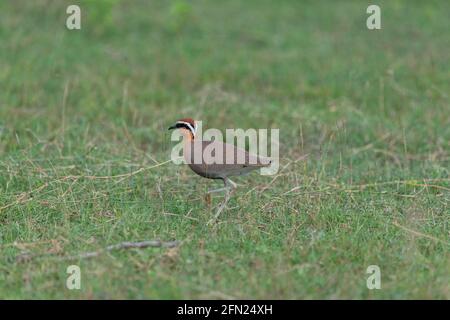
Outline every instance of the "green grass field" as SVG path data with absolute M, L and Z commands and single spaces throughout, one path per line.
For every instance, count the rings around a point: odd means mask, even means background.
M 375 1 L 382 9 L 382 30 L 370 32 L 366 27 L 368 1 L 143 1 L 103 0 L 95 1 L 0 1 L 0 298 L 65 299 L 175 298 L 368 299 L 450 298 L 450 102 L 449 1 Z M 185 167 L 168 162 L 173 144 L 166 128 L 182 117 L 193 117 L 209 128 L 280 128 L 280 170 L 276 176 L 249 175 L 235 180 L 241 185 L 217 224 L 207 225 L 214 212 L 205 199 L 205 192 L 221 183 L 200 178 Z M 63 257 L 96 250 L 122 241 L 180 240 L 182 245 L 171 249 L 152 248 L 112 251 L 91 259 L 65 261 Z M 65 26 L 68 4 L 81 4 L 83 29 L 69 32 Z M 66 289 L 67 267 L 73 263 L 81 267 L 81 290 Z M 367 266 L 378 265 L 381 270 L 381 290 L 367 290 Z M 222 194 L 214 195 L 213 206 L 221 201 Z M 307 160 L 296 160 L 308 153 Z

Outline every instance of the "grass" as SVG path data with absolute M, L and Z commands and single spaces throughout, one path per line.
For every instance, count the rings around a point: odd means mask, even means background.
M 382 30 L 370 32 L 365 26 L 367 3 L 341 0 L 338 5 L 325 1 L 194 1 L 82 1 L 82 30 L 69 32 L 65 27 L 67 1 L 1 1 L 0 7 L 0 297 L 41 299 L 170 298 L 377 299 L 450 298 L 449 269 L 450 139 L 448 1 L 377 1 L 382 10 Z M 201 120 L 206 128 L 280 128 L 281 171 L 273 178 L 255 174 L 236 180 L 241 186 L 216 226 L 205 225 L 213 214 L 204 199 L 205 191 L 219 184 L 196 176 L 185 167 L 166 163 L 173 145 L 166 127 L 185 115 Z M 69 262 L 57 257 L 95 250 L 120 242 L 148 239 L 181 240 L 179 248 L 113 251 L 95 258 Z M 81 291 L 65 288 L 68 264 L 79 264 L 82 274 Z M 381 268 L 382 290 L 368 290 L 366 268 L 375 264 Z M 15 258 L 23 252 L 44 256 L 22 263 Z M 310 154 L 306 161 L 295 161 L 304 154 Z

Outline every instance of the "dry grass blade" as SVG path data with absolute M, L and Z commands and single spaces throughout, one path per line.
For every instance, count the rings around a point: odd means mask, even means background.
M 425 234 L 414 230 L 401 225 L 397 222 L 395 220 L 392 224 L 404 230 L 417 236 L 418 236 L 430 239 L 434 241 L 442 243 L 448 245 L 450 245 L 450 243 L 447 242 L 441 239 Z
M 95 251 L 87 252 L 83 252 L 75 255 L 58 257 L 58 260 L 77 260 L 90 258 L 97 257 L 107 252 L 124 249 L 130 249 L 134 248 L 139 249 L 150 247 L 169 248 L 173 248 L 179 246 L 181 242 L 176 240 L 164 242 L 159 240 L 147 240 L 140 242 L 122 242 L 117 244 L 106 246 L 108 247 Z M 51 254 L 41 254 L 31 255 L 27 253 L 17 255 L 16 260 L 18 262 L 27 262 L 33 259 L 46 256 L 53 255 Z

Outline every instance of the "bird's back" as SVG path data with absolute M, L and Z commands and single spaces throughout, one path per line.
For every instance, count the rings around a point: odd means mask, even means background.
M 244 149 L 238 148 L 233 145 L 217 141 L 191 141 L 185 148 L 185 159 L 192 170 L 198 174 L 206 178 L 217 179 L 230 176 L 242 175 L 256 169 L 270 165 L 270 159 L 251 154 Z

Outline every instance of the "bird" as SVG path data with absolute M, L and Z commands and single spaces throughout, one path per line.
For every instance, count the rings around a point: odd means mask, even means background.
M 197 122 L 190 118 L 182 118 L 167 129 L 172 130 L 179 130 L 183 137 L 183 155 L 186 162 L 192 171 L 203 178 L 219 180 L 223 181 L 224 187 L 219 189 L 209 190 L 208 194 L 224 191 L 226 192 L 224 200 L 217 210 L 213 218 L 210 222 L 216 221 L 237 187 L 237 184 L 232 181 L 230 177 L 244 175 L 261 168 L 270 166 L 272 162 L 270 158 L 252 154 L 243 149 L 228 143 L 214 140 L 210 141 L 202 141 L 201 138 L 196 137 L 197 129 Z M 211 151 L 210 153 L 205 151 Z

